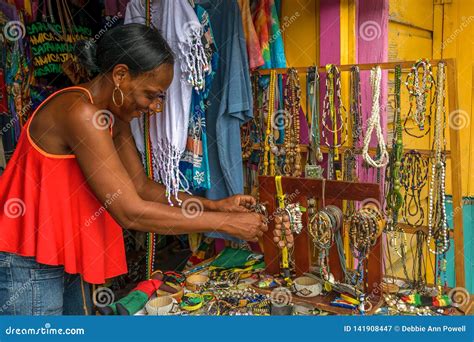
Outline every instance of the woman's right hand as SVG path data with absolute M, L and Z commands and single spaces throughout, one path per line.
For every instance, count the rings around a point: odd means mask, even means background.
M 229 218 L 225 223 L 227 232 L 232 235 L 243 240 L 257 242 L 259 238 L 263 236 L 263 235 L 268 229 L 265 218 L 263 215 L 256 213 L 241 213 L 237 214 L 231 213 L 233 214 L 228 214 Z

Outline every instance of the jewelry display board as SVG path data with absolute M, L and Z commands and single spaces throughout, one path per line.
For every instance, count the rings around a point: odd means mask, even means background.
M 343 200 L 362 201 L 368 198 L 379 200 L 381 194 L 379 185 L 374 183 L 360 183 L 330 180 L 311 179 L 292 177 L 282 177 L 281 181 L 283 190 L 287 198 L 291 198 L 292 203 L 298 202 L 302 207 L 307 207 L 307 197 L 315 197 L 319 209 L 326 205 L 333 205 L 342 208 Z M 303 229 L 301 233 L 295 236 L 294 251 L 296 276 L 300 276 L 309 271 L 311 264 L 310 238 L 307 229 Z M 377 243 L 368 255 L 366 268 L 368 276 L 365 284 L 366 292 L 370 292 L 382 281 L 382 244 L 379 236 Z M 264 236 L 264 254 L 267 270 L 271 275 L 279 272 L 279 249 L 272 241 L 272 232 L 275 224 L 274 220 L 269 220 L 269 229 Z M 260 202 L 267 203 L 267 209 L 270 214 L 276 210 L 275 193 L 275 178 L 268 176 L 259 176 L 259 186 Z M 329 252 L 329 267 L 336 280 L 342 280 L 343 274 L 336 245 L 334 243 Z M 305 211 L 302 218 L 304 228 L 308 223 L 308 216 Z
M 315 197 L 318 201 L 318 208 L 322 207 L 321 201 L 324 196 L 326 205 L 333 204 L 341 208 L 344 200 L 353 201 L 363 201 L 370 198 L 381 200 L 380 184 L 370 183 L 360 183 L 292 177 L 282 177 L 282 186 L 285 194 L 291 195 L 292 202 L 299 202 L 301 206 L 307 207 L 307 197 Z M 463 226 L 460 132 L 454 125 L 447 125 L 449 129 L 450 150 L 446 152 L 446 158 L 450 159 L 451 171 L 451 184 L 453 207 L 453 227 L 449 234 L 454 240 L 456 287 L 465 287 L 464 249 Z M 455 59 L 431 60 L 432 65 L 442 62 L 446 64 L 448 112 L 447 122 L 457 122 L 460 116 L 457 83 L 456 63 Z M 310 244 L 307 230 L 303 229 L 302 233 L 295 238 L 295 270 L 297 275 L 308 272 L 310 267 Z M 375 285 L 380 283 L 383 275 L 382 268 L 382 245 L 379 240 L 369 255 L 368 262 L 368 276 L 365 282 L 366 291 L 371 291 Z M 275 223 L 270 220 L 269 225 L 269 230 L 266 234 L 263 242 L 267 271 L 271 273 L 279 273 L 279 249 L 272 241 L 272 233 Z M 259 195 L 261 203 L 267 203 L 270 215 L 276 210 L 276 190 L 274 177 L 264 176 L 259 176 Z M 350 64 L 337 66 L 341 72 L 350 72 L 355 66 L 361 70 L 369 70 L 378 66 L 383 70 L 394 70 L 397 65 L 403 70 L 411 69 L 416 61 L 401 61 L 397 62 L 361 64 Z M 333 247 L 330 252 L 330 266 L 336 280 L 342 275 L 337 250 Z M 407 233 L 416 233 L 419 229 L 428 234 L 428 227 L 424 225 L 414 227 L 400 222 L 400 224 Z M 287 69 L 268 69 L 257 71 L 261 75 L 268 75 L 272 73 L 281 74 L 288 73 Z M 420 154 L 430 156 L 434 152 L 430 150 L 416 149 Z M 307 73 L 312 67 L 297 67 L 296 70 L 301 73 Z M 303 213 L 303 221 L 306 227 L 308 220 L 307 213 Z M 317 70 L 322 73 L 326 72 L 326 67 L 318 67 Z M 303 153 L 307 150 L 307 146 L 300 146 Z M 339 151 L 343 152 L 348 147 L 342 146 Z M 368 153 L 375 154 L 375 149 L 371 148 Z M 323 147 L 322 152 L 328 152 Z M 261 148 L 259 145 L 253 148 Z

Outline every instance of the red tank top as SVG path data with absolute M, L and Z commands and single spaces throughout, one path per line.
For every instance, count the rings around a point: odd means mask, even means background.
M 71 274 L 80 273 L 85 281 L 94 284 L 101 284 L 110 278 L 126 273 L 127 269 L 122 229 L 108 213 L 94 195 L 85 178 L 74 155 L 53 155 L 44 151 L 34 143 L 29 134 L 29 126 L 37 111 L 55 95 L 61 92 L 75 90 L 86 91 L 92 103 L 92 96 L 87 89 L 80 87 L 71 87 L 57 91 L 40 104 L 26 124 L 20 136 L 16 149 L 3 174 L 0 178 L 0 251 L 13 253 L 24 256 L 35 257 L 37 262 L 48 265 L 63 265 L 66 272 Z

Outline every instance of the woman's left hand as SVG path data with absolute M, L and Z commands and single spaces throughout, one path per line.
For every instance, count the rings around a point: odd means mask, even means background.
M 250 212 L 251 206 L 255 205 L 256 201 L 254 197 L 247 195 L 236 195 L 216 201 L 213 202 L 213 208 L 215 211 L 228 212 Z

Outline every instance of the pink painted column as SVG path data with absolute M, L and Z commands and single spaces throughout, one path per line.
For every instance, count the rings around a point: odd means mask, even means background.
M 356 8 L 357 12 L 356 19 L 356 29 L 357 41 L 356 45 L 357 53 L 356 60 L 358 64 L 367 63 L 388 62 L 388 30 L 389 0 L 357 0 Z M 364 121 L 363 131 L 364 137 L 366 129 L 366 122 L 371 113 L 371 107 L 372 97 L 370 83 L 370 71 L 361 71 L 361 95 L 363 123 Z M 382 70 L 381 91 L 380 108 L 381 106 L 381 125 L 386 143 L 387 134 L 388 72 Z M 368 170 L 362 167 L 362 159 L 359 160 L 358 177 L 361 182 L 377 182 L 377 169 L 371 168 Z M 382 185 L 384 182 L 385 168 L 380 170 L 380 179 Z M 375 133 L 373 133 L 370 146 L 374 147 L 377 145 L 375 141 Z M 382 240 L 382 250 L 387 249 L 385 237 Z M 383 199 L 378 199 L 381 204 L 383 207 Z M 385 258 L 382 257 L 382 263 L 385 263 Z M 367 267 L 376 267 L 373 264 Z M 383 185 L 381 187 L 383 191 Z
M 356 17 L 357 57 L 357 63 L 361 64 L 366 63 L 388 62 L 388 30 L 389 0 L 358 0 L 356 6 L 357 13 Z M 365 123 L 371 112 L 371 102 L 372 100 L 370 82 L 370 71 L 361 71 L 361 89 L 362 111 L 364 125 L 363 130 L 364 134 L 366 130 Z M 382 71 L 381 109 L 381 120 L 385 138 L 386 140 L 387 119 L 388 71 Z M 375 182 L 377 173 L 376 169 L 371 168 L 368 172 L 363 168 L 359 166 L 359 180 L 363 182 Z M 371 147 L 376 147 L 375 132 L 372 136 Z M 381 170 L 382 179 L 383 181 L 384 170 Z

